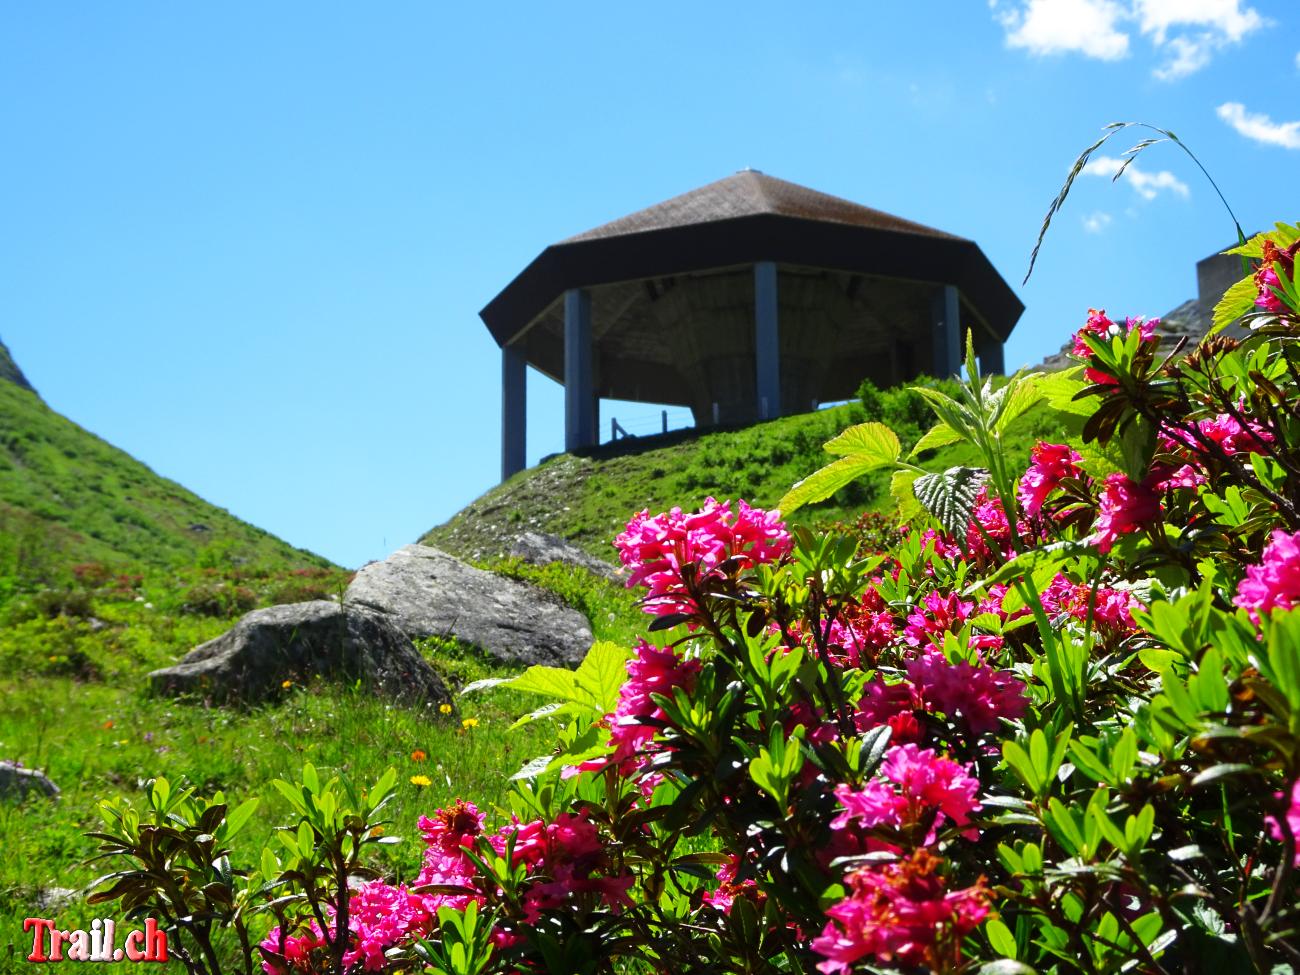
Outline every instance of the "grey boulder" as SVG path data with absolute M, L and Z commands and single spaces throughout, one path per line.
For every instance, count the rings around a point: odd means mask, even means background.
M 22 767 L 12 762 L 0 761 L 0 799 L 23 798 L 31 791 L 47 797 L 57 797 L 61 790 L 45 775 L 39 771 Z
M 476 646 L 496 660 L 510 664 L 574 666 L 581 662 L 594 640 L 586 617 L 538 588 L 473 567 L 437 549 L 420 545 L 407 545 L 385 559 L 361 568 L 344 595 L 344 605 L 368 609 L 387 617 L 410 637 L 449 636 Z
M 193 649 L 175 665 L 149 674 L 150 688 L 161 694 L 198 694 L 219 702 L 255 703 L 280 694 L 285 681 L 300 682 L 315 676 L 362 684 L 381 696 L 408 704 L 434 706 L 451 701 L 444 682 L 414 647 L 408 635 L 387 616 L 355 607 L 343 607 L 332 601 L 318 600 L 255 610 L 245 615 L 230 631 Z
M 616 583 L 622 581 L 620 571 L 610 564 L 589 554 L 575 545 L 553 534 L 529 531 L 520 534 L 513 543 L 509 554 L 532 564 L 545 565 L 557 562 L 583 568 L 595 575 Z

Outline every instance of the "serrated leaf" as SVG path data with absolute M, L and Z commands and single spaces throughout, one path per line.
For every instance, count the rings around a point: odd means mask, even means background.
M 1013 422 L 1042 400 L 1043 396 L 1040 385 L 1043 376 L 1039 372 L 1014 376 L 1007 384 L 1005 397 L 1000 401 L 993 425 L 995 432 L 1004 433 Z
M 555 758 L 553 755 L 541 755 L 525 763 L 519 770 L 509 777 L 511 781 L 535 778 L 545 772 Z
M 898 507 L 898 517 L 900 522 L 907 523 L 924 513 L 924 509 L 916 498 L 913 492 L 913 485 L 918 475 L 913 470 L 897 470 L 891 477 L 890 492 Z
M 592 646 L 574 674 L 577 685 L 590 693 L 602 712 L 612 712 L 617 705 L 621 689 L 628 676 L 626 666 L 632 651 L 608 641 L 597 641 Z
M 511 682 L 512 689 L 526 693 L 543 696 L 556 700 L 589 703 L 589 695 L 578 686 L 574 672 L 563 668 L 550 667 L 543 665 L 533 665 Z
M 864 422 L 850 427 L 823 445 L 823 449 L 835 456 L 877 456 L 883 458 L 882 464 L 897 460 L 901 453 L 901 445 L 895 433 L 887 425 L 877 422 Z
M 518 678 L 483 678 L 472 682 L 466 685 L 461 689 L 460 694 L 462 696 L 475 692 L 492 688 L 504 684 L 509 684 Z
M 891 460 L 879 455 L 856 454 L 839 459 L 796 483 L 777 505 L 783 516 L 787 516 L 792 512 L 805 505 L 826 499 L 861 475 L 889 464 Z
M 909 457 L 915 457 L 925 451 L 936 449 L 959 442 L 963 439 L 962 435 L 944 422 L 940 421 L 933 426 L 918 440 L 909 453 Z
M 1211 326 L 1207 334 L 1211 335 L 1219 331 L 1253 308 L 1258 291 L 1252 276 L 1248 276 L 1229 287 L 1214 308 Z
M 954 467 L 941 473 L 920 475 L 912 485 L 914 496 L 948 533 L 959 537 L 964 536 L 972 517 L 980 489 L 988 479 L 988 471 L 982 468 Z

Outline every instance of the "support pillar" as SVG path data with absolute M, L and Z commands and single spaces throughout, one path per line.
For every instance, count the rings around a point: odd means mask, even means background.
M 757 262 L 754 267 L 755 295 L 756 413 L 760 420 L 781 416 L 780 362 L 777 281 L 777 267 L 773 261 Z
M 932 371 L 935 378 L 950 378 L 960 374 L 962 353 L 960 319 L 960 301 L 958 289 L 951 285 L 945 285 L 935 294 L 932 304 L 932 338 L 933 354 Z
M 564 328 L 565 444 L 566 452 L 594 445 L 597 439 L 595 397 L 592 362 L 591 302 L 589 292 L 582 289 L 571 289 L 565 292 L 564 304 L 565 324 Z
M 520 350 L 505 345 L 502 349 L 501 472 L 503 481 L 526 467 L 526 362 Z
M 976 353 L 978 358 L 981 375 L 1004 375 L 1005 371 L 1003 342 L 989 335 L 981 330 L 976 330 L 974 336 Z

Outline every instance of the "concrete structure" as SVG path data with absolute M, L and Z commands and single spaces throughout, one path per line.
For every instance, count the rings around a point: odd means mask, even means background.
M 887 387 L 926 373 L 947 376 L 959 372 L 965 332 L 971 331 L 984 372 L 1002 372 L 1002 346 L 1024 307 L 974 242 L 759 173 L 747 170 L 548 247 L 481 311 L 481 316 L 502 349 L 502 475 L 508 477 L 525 466 L 526 365 L 564 384 L 567 451 L 598 443 L 600 397 L 687 406 L 700 426 L 739 424 L 815 409 L 819 403 L 851 398 L 864 378 Z

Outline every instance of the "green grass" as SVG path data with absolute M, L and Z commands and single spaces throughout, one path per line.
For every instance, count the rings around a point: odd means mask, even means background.
M 539 700 L 501 688 L 460 698 L 454 715 L 391 706 L 353 689 L 320 683 L 290 689 L 281 700 L 252 710 L 204 707 L 200 702 L 153 698 L 144 691 L 147 670 L 168 664 L 195 644 L 225 631 L 237 614 L 207 617 L 193 610 L 193 590 L 227 586 L 249 589 L 261 605 L 298 586 L 304 597 L 347 581 L 342 571 L 312 569 L 306 574 L 244 566 L 215 570 L 144 570 L 136 588 L 123 590 L 112 580 L 97 588 L 75 587 L 60 594 L 80 615 L 48 615 L 35 596 L 14 597 L 4 609 L 0 648 L 0 755 L 46 771 L 63 790 L 59 799 L 0 803 L 0 972 L 28 971 L 21 920 L 33 914 L 38 892 L 53 887 L 80 889 L 113 866 L 84 863 L 96 849 L 82 834 L 101 825 L 95 808 L 101 799 L 120 795 L 139 801 L 144 783 L 158 774 L 209 793 L 221 788 L 232 802 L 257 794 L 263 803 L 238 842 L 235 864 L 250 863 L 290 811 L 269 783 L 274 778 L 295 779 L 305 760 L 364 786 L 391 765 L 399 771 L 400 793 L 387 813 L 402 844 L 377 848 L 376 867 L 392 878 L 408 881 L 418 869 L 422 847 L 415 824 L 419 816 L 462 796 L 489 810 L 504 801 L 508 776 L 528 760 L 552 749 L 554 730 L 544 721 L 507 732 L 516 717 L 535 708 Z M 632 594 L 579 568 L 506 562 L 494 567 L 549 589 L 590 616 L 596 638 L 630 643 L 642 626 Z M 512 673 L 453 641 L 433 639 L 422 645 L 427 657 L 454 688 L 483 677 Z M 113 904 L 92 909 L 79 901 L 54 913 L 64 928 L 87 927 L 94 917 L 113 916 Z M 69 672 L 74 660 L 91 677 L 79 680 Z M 429 777 L 428 787 L 410 783 L 417 774 Z M 130 971 L 130 966 L 107 964 L 103 971 Z
M 821 445 L 851 424 L 880 419 L 899 429 L 905 444 L 920 433 L 906 412 L 872 412 L 855 403 L 727 431 L 677 434 L 641 445 L 615 444 L 582 455 L 562 454 L 520 473 L 489 491 L 421 540 L 466 558 L 489 559 L 502 555 L 521 530 L 535 530 L 560 535 L 600 558 L 615 562 L 612 540 L 633 513 L 647 508 L 653 513 L 675 506 L 697 509 L 706 497 L 744 500 L 759 507 L 772 508 L 793 484 L 830 460 Z M 852 483 L 825 502 L 798 510 L 792 521 L 810 526 L 853 521 L 862 511 L 883 511 L 893 506 L 888 493 L 889 473 L 881 472 Z M 1014 424 L 1007 441 L 1014 455 L 1027 462 L 1034 439 L 1061 436 L 1031 414 Z M 980 463 L 972 448 L 959 445 L 937 451 L 924 462 L 933 469 Z
M 291 546 L 202 499 L 50 409 L 35 393 L 0 379 L 0 598 L 15 587 L 61 580 L 75 562 L 127 563 L 157 567 L 223 563 L 230 560 L 285 566 L 328 566 L 327 560 Z

